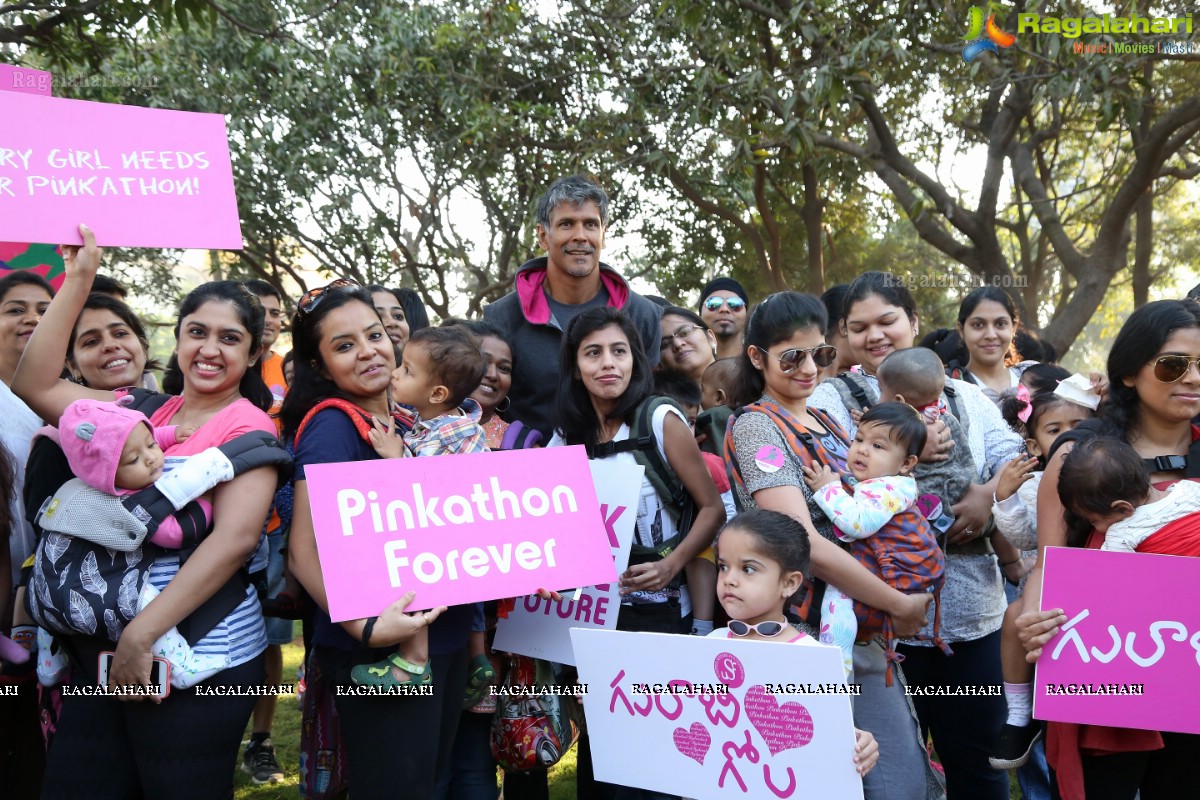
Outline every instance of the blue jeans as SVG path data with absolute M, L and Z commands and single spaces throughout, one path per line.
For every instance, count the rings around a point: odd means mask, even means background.
M 445 789 L 439 796 L 447 800 L 497 800 L 499 793 L 496 765 L 491 755 L 490 736 L 493 715 L 462 711 L 458 729 L 454 742 L 450 774 L 447 780 L 439 781 L 439 788 L 445 785 Z
M 1016 775 L 1024 800 L 1051 800 L 1051 791 L 1049 770 L 1045 752 L 1045 743 L 1043 739 L 1036 744 L 1031 752 L 1029 761 L 1023 766 L 1016 770 Z

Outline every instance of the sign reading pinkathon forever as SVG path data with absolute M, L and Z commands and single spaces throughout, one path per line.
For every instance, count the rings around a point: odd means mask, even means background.
M 338 621 L 375 616 L 409 590 L 417 593 L 411 611 L 530 594 L 540 588 L 556 590 L 613 582 L 616 572 L 588 463 L 582 446 L 311 465 L 304 470 L 331 619 Z
M 1039 719 L 1161 731 L 1200 733 L 1200 692 L 1195 691 L 1200 674 L 1200 605 L 1196 601 L 1196 588 L 1200 583 L 1200 558 L 1066 548 L 1046 548 L 1042 598 L 1042 609 L 1063 608 L 1068 621 L 1043 649 L 1036 668 L 1034 716 Z
M 0 241 L 80 244 L 79 223 L 89 224 L 101 246 L 169 248 L 241 249 L 242 243 L 224 116 L 55 98 L 3 90 L 0 94 L 0 117 L 7 122 L 0 131 Z

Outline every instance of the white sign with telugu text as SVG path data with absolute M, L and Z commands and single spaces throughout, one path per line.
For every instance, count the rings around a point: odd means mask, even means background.
M 855 739 L 851 703 L 854 686 L 846 684 L 839 651 L 836 647 L 678 635 L 576 629 L 571 630 L 580 681 L 588 687 L 583 703 L 596 779 L 703 800 L 714 798 L 832 798 L 838 800 L 863 800 L 862 784 L 853 762 Z

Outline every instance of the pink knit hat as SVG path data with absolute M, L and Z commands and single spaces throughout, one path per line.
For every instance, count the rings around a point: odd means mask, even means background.
M 97 490 L 109 494 L 118 494 L 115 479 L 122 451 L 129 437 L 139 424 L 151 425 L 146 415 L 111 402 L 82 399 L 74 402 L 64 411 L 59 423 L 60 444 L 75 475 Z

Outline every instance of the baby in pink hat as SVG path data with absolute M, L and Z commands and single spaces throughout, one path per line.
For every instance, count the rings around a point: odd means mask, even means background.
M 104 494 L 123 496 L 151 486 L 163 476 L 165 458 L 163 449 L 186 439 L 194 430 L 185 426 L 163 426 L 155 429 L 145 415 L 116 403 L 82 399 L 69 405 L 61 417 L 58 429 L 59 443 L 75 476 L 92 488 Z M 153 643 L 152 653 L 171 662 L 170 681 L 175 688 L 189 688 L 228 666 L 228 657 L 198 654 L 174 627 Z M 184 545 L 184 531 L 176 517 L 166 516 L 147 540 L 161 548 L 178 549 Z M 138 611 L 143 609 L 160 593 L 147 579 L 138 596 Z M 206 524 L 211 524 L 213 506 L 206 500 L 199 497 L 196 501 L 202 509 Z M 196 486 L 197 491 L 210 488 L 212 483 Z
M 120 496 L 146 488 L 162 477 L 165 458 L 162 450 L 187 439 L 194 431 L 186 426 L 164 426 L 154 429 L 146 415 L 116 403 L 84 399 L 73 402 L 64 412 L 59 422 L 59 441 L 74 475 L 99 492 Z M 176 549 L 182 546 L 183 532 L 175 518 L 168 515 L 149 538 L 152 543 L 165 548 Z M 207 520 L 211 523 L 212 509 L 208 500 L 198 499 Z

